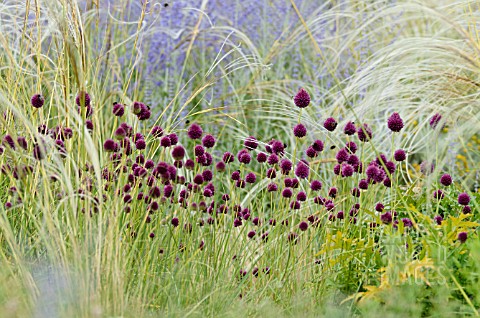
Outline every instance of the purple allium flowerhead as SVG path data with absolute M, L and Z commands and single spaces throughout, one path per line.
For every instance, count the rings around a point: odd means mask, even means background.
M 116 144 L 114 140 L 110 139 L 107 139 L 104 143 L 104 145 L 103 146 L 105 151 L 110 152 L 114 152 L 116 148 Z
M 462 210 L 463 214 L 467 214 L 471 213 L 471 207 L 469 205 L 465 205 Z
M 345 216 L 343 211 L 339 211 L 336 216 L 336 218 L 341 220 L 344 219 Z
M 306 127 L 302 124 L 300 123 L 293 127 L 294 136 L 298 138 L 302 138 L 306 136 L 307 132 L 307 131 Z
M 235 181 L 239 180 L 240 178 L 240 171 L 238 170 L 234 171 L 233 171 L 231 175 L 231 179 Z
M 267 163 L 270 165 L 274 165 L 278 163 L 279 161 L 279 157 L 274 153 L 273 153 L 268 156 Z
M 440 183 L 445 186 L 449 186 L 451 185 L 453 181 L 452 182 L 452 177 L 448 174 L 443 174 L 440 179 Z
M 306 156 L 310 158 L 315 158 L 317 155 L 317 151 L 311 146 L 309 146 L 305 151 Z
M 435 129 L 442 118 L 442 117 L 439 113 L 435 113 L 437 114 L 434 114 L 430 120 L 429 124 L 432 129 Z
M 187 132 L 188 137 L 194 140 L 196 139 L 200 139 L 203 133 L 203 131 L 201 127 L 198 124 L 194 123 L 189 127 L 189 128 Z
M 248 183 L 252 184 L 256 182 L 256 177 L 255 173 L 252 172 L 248 173 L 245 177 L 245 181 Z
M 335 175 L 340 175 L 341 170 L 341 166 L 340 164 L 336 164 L 334 167 L 333 171 Z
M 291 188 L 298 188 L 299 184 L 299 180 L 296 178 L 292 178 L 290 179 L 291 181 Z
M 171 145 L 176 145 L 178 142 L 178 138 L 177 134 L 173 133 L 172 133 L 168 135 L 169 140 L 170 138 Z
M 356 127 L 354 123 L 350 121 L 345 125 L 344 129 L 344 133 L 348 135 L 354 135 L 356 132 Z
M 200 185 L 204 183 L 204 179 L 202 175 L 200 174 L 198 174 L 194 177 L 193 182 L 196 184 Z
M 87 107 L 90 106 L 91 98 L 89 94 L 86 92 L 82 91 L 78 93 L 75 100 L 77 106 L 83 106 Z
M 336 121 L 333 117 L 330 117 L 326 119 L 323 124 L 324 128 L 331 132 L 335 130 L 337 126 L 337 122 Z
M 295 169 L 295 175 L 300 178 L 304 179 L 308 178 L 310 169 L 308 165 L 308 164 L 303 161 L 299 161 Z
M 120 124 L 120 128 L 121 127 L 125 130 L 128 137 L 131 137 L 133 133 L 133 127 L 124 122 Z
M 271 153 L 272 152 L 278 155 L 282 156 L 284 152 L 285 146 L 282 141 L 276 140 L 271 140 L 273 141 L 269 142 L 269 145 L 271 149 Z
M 134 134 L 132 138 L 132 141 L 135 142 L 140 139 L 144 139 L 143 135 L 140 133 L 138 132 Z
M 290 208 L 294 210 L 299 210 L 301 206 L 301 203 L 298 201 L 292 201 L 290 204 Z
M 304 221 L 303 221 L 299 223 L 299 229 L 302 231 L 306 231 L 308 228 L 308 223 Z
M 457 239 L 461 244 L 465 243 L 468 237 L 467 232 L 460 232 L 461 233 L 458 233 Z
M 153 137 L 158 138 L 162 136 L 163 134 L 163 129 L 159 126 L 155 126 L 151 129 L 150 133 Z
M 385 179 L 383 179 L 383 185 L 387 187 L 388 188 L 392 187 L 392 179 L 391 181 L 389 177 L 385 177 Z
M 135 143 L 136 149 L 139 150 L 144 150 L 146 148 L 146 144 L 145 140 L 141 139 L 138 139 Z
M 353 175 L 354 171 L 353 167 L 349 164 L 342 164 L 342 177 L 349 177 Z
M 119 127 L 115 130 L 114 135 L 115 139 L 119 140 L 123 140 L 126 136 L 126 132 L 123 127 Z
M 437 225 L 441 225 L 443 220 L 443 217 L 440 215 L 438 215 L 434 217 L 434 220 Z
M 380 216 L 381 221 L 385 224 L 391 224 L 393 219 L 392 214 L 390 211 L 388 211 L 386 212 Z
M 360 197 L 361 193 L 359 188 L 355 187 L 356 188 L 352 188 L 351 192 L 352 196 L 356 197 Z
M 215 144 L 215 138 L 210 134 L 206 134 L 202 139 L 202 145 L 207 148 L 212 148 Z
M 10 135 L 5 135 L 3 139 L 2 145 L 7 146 L 7 144 L 10 148 L 15 150 L 15 143 L 13 139 Z
M 124 115 L 125 109 L 124 105 L 123 105 L 119 103 L 114 103 L 113 105 L 112 112 L 114 116 L 120 117 Z
M 261 152 L 259 153 L 258 153 L 256 158 L 258 163 L 265 163 L 267 160 L 267 155 L 265 153 Z
M 318 191 L 322 189 L 322 182 L 318 180 L 312 180 L 310 186 L 311 190 L 314 191 Z
M 286 178 L 285 177 L 284 182 L 285 187 L 292 187 L 292 179 L 288 178 Z
M 366 190 L 368 189 L 368 181 L 365 179 L 361 179 L 358 184 L 359 189 Z
M 395 112 L 388 118 L 387 123 L 387 125 L 389 129 L 393 132 L 400 132 L 404 125 L 403 121 L 399 114 L 396 112 Z
M 242 225 L 242 222 L 239 218 L 235 218 L 233 223 L 234 227 L 238 227 Z
M 403 222 L 404 226 L 404 227 L 409 228 L 413 227 L 413 222 L 408 218 L 402 218 L 401 221 Z
M 141 110 L 139 114 L 137 114 L 137 118 L 142 121 L 145 120 L 149 119 L 151 115 L 151 112 L 149 106 L 145 105 L 146 104 L 141 103 Z
M 224 172 L 226 168 L 225 163 L 223 161 L 219 161 L 218 163 L 217 161 L 216 167 L 215 165 L 216 171 L 220 172 Z
M 20 136 L 18 137 L 17 138 L 17 142 L 19 146 L 25 150 L 29 149 L 28 148 L 28 144 L 27 141 L 25 137 Z
M 244 142 L 244 146 L 249 150 L 253 150 L 257 148 L 258 147 L 258 143 L 257 139 L 253 136 L 250 136 L 246 138 Z
M 194 148 L 194 152 L 195 156 L 200 156 L 204 155 L 205 151 L 205 148 L 201 145 L 196 145 Z
M 230 163 L 234 162 L 234 156 L 233 154 L 229 152 L 225 152 L 223 155 L 223 159 L 222 157 L 223 162 L 227 164 Z
M 465 206 L 469 204 L 470 200 L 470 196 L 465 192 L 458 194 L 458 203 Z
M 370 127 L 366 124 L 364 124 L 358 128 L 357 131 L 357 135 L 360 141 L 363 142 L 367 142 L 371 140 L 372 136 L 372 131 Z
M 294 97 L 294 102 L 296 106 L 300 108 L 304 108 L 308 106 L 311 100 L 310 97 L 309 93 L 303 88 L 300 88 L 297 93 Z
M 355 142 L 351 141 L 346 143 L 345 148 L 348 152 L 353 154 L 356 153 L 356 152 L 358 148 Z
M 36 160 L 41 160 L 45 158 L 46 152 L 45 147 L 39 144 L 35 144 L 33 150 L 33 155 Z
M 367 167 L 366 172 L 366 174 L 369 180 L 372 180 L 377 183 L 382 182 L 385 176 L 384 175 L 383 171 L 375 164 L 371 164 Z
M 322 152 L 324 149 L 324 143 L 320 140 L 315 140 L 311 147 L 316 151 L 318 152 Z
M 436 190 L 435 192 L 434 190 L 433 196 L 435 199 L 440 200 L 444 198 L 444 194 L 442 190 Z
M 290 171 L 292 168 L 292 162 L 288 159 L 285 158 L 280 161 L 280 167 L 282 174 L 287 175 Z
M 138 115 L 142 112 L 142 105 L 144 105 L 140 102 L 135 101 L 132 106 L 132 110 L 133 114 Z
M 172 196 L 173 192 L 173 186 L 169 184 L 168 184 L 164 186 L 163 192 L 165 197 L 168 198 Z
M 406 154 L 404 150 L 403 149 L 399 149 L 394 152 L 394 158 L 397 162 L 401 162 L 405 160 L 406 158 Z
M 267 191 L 270 192 L 276 192 L 278 189 L 278 187 L 276 183 L 271 183 L 267 185 Z
M 287 198 L 291 198 L 293 194 L 293 192 L 290 188 L 286 188 L 284 189 L 283 189 L 282 193 L 282 197 Z
M 334 198 L 337 196 L 337 191 L 338 191 L 336 187 L 331 187 L 329 190 L 328 195 L 329 197 Z
M 238 156 L 238 160 L 239 162 L 244 164 L 248 164 L 250 163 L 252 158 L 250 154 L 250 153 L 246 152 L 248 151 L 244 149 L 244 150 L 239 152 Z
M 247 238 L 253 239 L 256 234 L 257 233 L 253 230 L 252 230 L 250 231 L 249 231 L 247 235 L 249 237 Z
M 36 94 L 31 97 L 31 105 L 35 108 L 41 108 L 44 104 L 44 97 L 40 94 Z
M 206 182 L 210 182 L 213 178 L 213 172 L 211 170 L 207 169 L 203 171 L 202 174 L 203 177 Z
M 187 159 L 185 162 L 185 168 L 188 170 L 193 170 L 195 166 L 195 162 L 191 159 Z
M 161 146 L 166 148 L 171 146 L 171 141 L 169 137 L 167 136 L 165 136 L 160 139 L 160 144 Z
M 306 193 L 304 191 L 300 191 L 297 195 L 297 200 L 302 202 L 306 201 L 307 197 Z
M 353 154 L 348 157 L 347 163 L 353 166 L 354 167 L 359 165 L 360 163 L 360 161 L 358 157 L 354 154 Z
M 155 165 L 154 161 L 150 159 L 148 159 L 145 163 L 145 167 L 146 169 L 150 169 L 154 167 Z
M 396 171 L 396 167 L 395 163 L 391 161 L 387 161 L 385 164 L 386 167 L 388 172 L 391 174 L 392 174 Z
M 179 223 L 179 219 L 176 217 L 175 217 L 171 219 L 171 223 L 174 227 L 178 227 Z
M 340 164 L 347 161 L 349 157 L 349 155 L 346 149 L 344 147 L 337 152 L 336 157 L 337 162 Z

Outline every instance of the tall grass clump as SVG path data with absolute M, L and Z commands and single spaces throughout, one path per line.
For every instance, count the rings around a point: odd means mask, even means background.
M 479 314 L 478 272 L 480 268 L 478 229 L 478 196 L 480 142 L 476 76 L 478 43 L 476 27 L 477 4 L 471 1 L 423 3 L 407 1 L 290 1 L 66 1 L 6 1 L 0 4 L 0 200 L 0 283 L 0 311 L 9 317 L 198 316 L 384 316 L 446 316 Z

